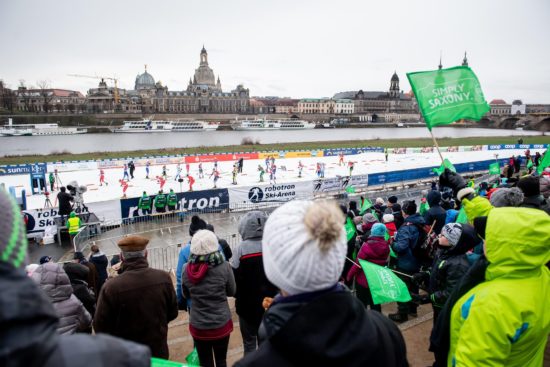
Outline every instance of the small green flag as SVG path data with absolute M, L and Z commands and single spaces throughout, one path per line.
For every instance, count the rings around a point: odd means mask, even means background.
M 186 356 L 186 360 L 187 364 L 188 367 L 200 367 L 200 363 L 198 353 L 196 347 L 195 347 L 191 353 Z
M 458 214 L 456 219 L 456 223 L 460 223 L 462 224 L 464 223 L 468 223 L 468 218 L 465 211 L 464 207 L 462 206 Z
M 345 227 L 347 239 L 347 241 L 350 241 L 355 235 L 356 231 L 356 227 L 351 219 L 351 218 L 348 217 L 346 221 Z
M 548 150 L 547 149 L 543 156 L 539 165 L 537 171 L 539 175 L 543 172 L 546 167 L 550 166 L 550 155 L 548 152 Z
M 390 257 L 397 258 L 397 256 L 391 247 L 390 245 Z
M 180 363 L 182 362 L 175 362 L 158 358 L 151 358 L 151 367 L 181 367 L 188 366 L 185 364 Z
M 526 165 L 526 168 L 529 169 L 532 167 L 533 167 L 533 161 L 530 159 L 529 159 Z
M 366 276 L 374 304 L 379 304 L 397 301 L 402 302 L 407 302 L 411 300 L 411 297 L 405 283 L 400 279 L 389 269 L 361 259 L 358 260 Z
M 496 175 L 500 174 L 500 166 L 499 162 L 494 162 L 489 165 L 489 174 L 496 174 Z
M 363 203 L 361 204 L 360 213 L 358 214 L 363 215 L 364 215 L 367 210 L 373 206 L 372 202 L 367 198 L 366 197 L 363 199 Z
M 456 172 L 456 169 L 452 163 L 446 158 L 445 158 L 443 162 L 439 168 L 434 168 L 433 171 L 438 176 L 439 176 L 444 172 L 445 168 L 449 168 L 452 172 Z
M 470 119 L 478 121 L 491 109 L 485 99 L 479 82 L 473 71 L 467 66 L 459 66 L 451 68 L 431 71 L 406 73 L 429 131 L 436 125 L 446 125 L 461 119 Z
M 345 191 L 348 193 L 355 193 L 356 191 L 354 186 L 349 186 L 347 187 L 346 187 Z

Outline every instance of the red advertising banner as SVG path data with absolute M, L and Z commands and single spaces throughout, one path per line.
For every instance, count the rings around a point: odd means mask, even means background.
M 237 160 L 241 158 L 248 159 L 258 159 L 259 155 L 255 152 L 251 153 L 247 153 L 243 152 L 244 153 L 234 153 L 214 154 L 210 154 L 190 156 L 185 156 L 185 163 L 213 162 L 216 161 L 232 161 Z

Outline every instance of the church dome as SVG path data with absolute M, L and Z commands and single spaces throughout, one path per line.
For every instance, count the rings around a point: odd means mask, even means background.
M 151 74 L 149 74 L 145 69 L 144 73 L 137 76 L 135 82 L 135 90 L 146 88 L 151 88 L 155 86 L 155 81 Z

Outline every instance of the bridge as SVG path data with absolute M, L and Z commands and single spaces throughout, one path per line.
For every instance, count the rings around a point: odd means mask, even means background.
M 479 124 L 486 124 L 492 127 L 500 128 L 504 129 L 523 128 L 527 130 L 537 130 L 543 132 L 550 131 L 550 112 L 541 112 L 539 113 L 520 114 L 512 115 L 492 115 L 488 114 L 479 121 Z

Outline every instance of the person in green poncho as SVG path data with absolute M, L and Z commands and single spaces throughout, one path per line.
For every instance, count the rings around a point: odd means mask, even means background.
M 421 202 L 419 208 L 419 213 L 422 217 L 423 216 L 426 214 L 430 207 L 427 201 L 428 190 L 422 190 L 421 195 L 422 193 Z
M 152 203 L 151 198 L 147 195 L 148 194 L 144 191 L 138 202 L 138 209 L 140 209 L 141 210 L 143 215 L 149 215 L 151 212 L 151 207 Z
M 177 195 L 172 188 L 170 191 L 167 197 L 168 210 L 171 211 L 172 211 L 176 210 L 177 202 L 178 202 Z
M 54 191 L 55 177 L 52 171 L 51 173 L 50 171 L 49 175 L 50 191 L 52 192 Z
M 161 189 L 158 194 L 155 198 L 154 200 L 154 204 L 156 212 L 160 213 L 164 213 L 166 209 L 167 199 L 166 193 L 165 195 Z

